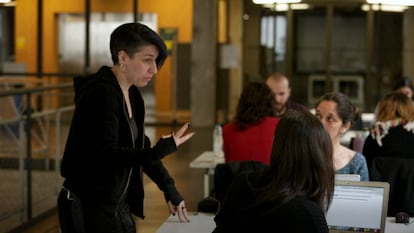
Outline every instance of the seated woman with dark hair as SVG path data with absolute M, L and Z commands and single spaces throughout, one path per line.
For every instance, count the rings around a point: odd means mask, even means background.
M 332 156 L 333 150 L 330 138 L 320 121 L 309 112 L 301 112 L 289 110 L 282 117 L 274 133 L 273 147 L 271 154 L 271 160 L 269 168 L 259 172 L 249 173 L 237 176 L 233 181 L 226 194 L 223 205 L 214 219 L 216 226 L 214 233 L 225 232 L 286 232 L 328 233 L 328 228 L 325 217 L 325 213 L 331 202 L 334 189 L 334 174 Z
M 320 119 L 330 136 L 333 144 L 334 151 L 332 156 L 335 170 L 337 174 L 359 174 L 361 181 L 368 181 L 369 177 L 367 164 L 364 155 L 359 152 L 349 148 L 347 146 L 340 144 L 340 139 L 350 128 L 355 118 L 355 113 L 356 107 L 352 104 L 347 95 L 339 92 L 329 92 L 320 97 L 316 105 L 316 117 Z
M 272 146 L 274 131 L 279 121 L 279 117 L 275 117 L 274 110 L 275 103 L 272 91 L 265 83 L 257 81 L 253 81 L 246 84 L 242 92 L 238 102 L 236 113 L 234 120 L 223 127 L 223 149 L 226 162 L 233 161 L 256 161 L 268 164 L 270 163 L 270 154 Z

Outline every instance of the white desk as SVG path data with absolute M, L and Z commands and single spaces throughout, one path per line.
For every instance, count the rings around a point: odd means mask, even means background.
M 213 151 L 204 151 L 203 153 L 190 162 L 190 168 L 197 168 L 206 169 L 206 171 L 204 177 L 204 197 L 208 197 L 210 193 L 211 188 L 210 187 L 210 176 L 214 174 L 214 170 L 217 164 L 224 163 L 224 158 L 218 158 L 215 156 Z
M 387 217 L 387 219 L 385 227 L 385 233 L 413 233 L 414 231 L 414 219 L 412 216 L 410 219 L 410 224 L 408 225 L 403 224 L 399 223 L 395 223 L 395 218 L 393 217 Z
M 156 233 L 210 233 L 214 230 L 215 226 L 214 219 L 214 215 L 205 213 L 194 213 L 189 216 L 191 222 L 187 223 L 180 223 L 177 216 L 170 216 L 159 228 Z M 387 217 L 386 225 L 385 229 L 385 233 L 414 233 L 414 222 L 408 225 L 395 223 L 395 217 Z M 414 218 L 411 218 L 411 221 L 414 221 Z
M 179 222 L 178 217 L 170 215 L 170 216 L 160 227 L 156 232 L 157 233 L 210 233 L 214 230 L 215 226 L 214 219 L 213 221 L 214 216 L 213 214 L 201 213 L 191 213 L 189 217 L 190 222 L 184 223 Z

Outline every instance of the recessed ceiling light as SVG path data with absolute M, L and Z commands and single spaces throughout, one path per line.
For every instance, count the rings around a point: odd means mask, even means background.
M 377 4 L 367 5 L 369 4 L 365 4 L 361 6 L 361 7 L 363 11 L 369 11 L 371 5 L 371 9 L 374 11 L 380 11 L 397 12 L 402 12 L 407 9 L 407 6 L 389 5 Z
M 302 1 L 300 0 L 253 0 L 253 3 L 258 4 L 266 4 L 283 3 L 298 3 Z
M 367 0 L 367 3 L 372 4 L 378 4 L 391 5 L 408 6 L 414 6 L 414 0 Z

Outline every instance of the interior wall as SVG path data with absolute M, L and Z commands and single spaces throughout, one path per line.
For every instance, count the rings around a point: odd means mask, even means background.
M 4 61 L 8 61 L 10 62 L 14 61 L 14 55 L 13 57 L 14 51 L 13 47 L 14 43 L 13 38 L 13 34 L 14 28 L 11 26 L 14 25 L 13 17 L 14 13 L 14 9 L 11 7 L 0 7 L 0 64 L 3 64 Z M 0 70 L 2 70 L 2 66 L 0 66 Z
M 403 74 L 406 76 L 411 77 L 414 81 L 414 24 L 414 7 L 411 7 L 409 10 L 404 13 L 403 32 Z
M 83 73 L 84 69 L 85 59 L 84 55 L 85 49 L 85 19 L 84 15 L 78 14 L 57 14 L 58 26 L 58 42 L 59 72 L 64 73 Z M 109 41 L 111 32 L 118 26 L 124 23 L 131 22 L 133 15 L 132 13 L 92 13 L 90 21 L 90 70 L 95 71 L 99 69 L 103 65 L 112 66 L 112 62 L 109 47 Z M 140 14 L 140 21 L 154 30 L 157 31 L 157 18 L 155 14 L 142 13 L 144 14 Z
M 382 14 L 377 14 L 375 19 L 376 19 L 374 38 L 373 70 L 373 78 L 376 79 L 377 87 L 367 87 L 370 89 L 376 89 L 376 95 L 371 97 L 372 102 L 375 104 L 371 106 L 372 112 L 377 102 L 387 93 L 391 91 L 392 87 L 396 81 L 402 74 L 403 70 L 402 63 L 403 26 L 402 24 L 403 16 L 400 14 L 384 13 Z
M 85 7 L 85 0 L 60 1 L 52 0 L 43 0 L 43 15 L 42 19 L 43 23 L 43 63 L 42 72 L 47 73 L 55 73 L 59 71 L 58 19 L 57 15 L 62 14 L 83 14 Z M 15 7 L 15 37 L 16 43 L 15 47 L 16 61 L 26 63 L 27 71 L 32 73 L 37 72 L 37 23 L 38 19 L 37 0 L 18 0 Z M 158 0 L 140 0 L 138 3 L 138 11 L 153 13 L 158 16 L 158 23 L 159 29 L 164 28 L 176 28 L 178 32 L 177 43 L 190 43 L 192 40 L 192 1 L 186 0 L 176 0 L 172 1 Z M 173 75 L 171 56 L 165 61 L 164 65 L 157 75 L 155 88 L 157 110 L 162 111 L 170 111 L 172 107 L 171 98 L 172 93 L 171 86 L 171 78 Z M 119 1 L 105 0 L 91 0 L 91 13 L 98 13 L 108 12 L 129 13 L 133 12 L 132 8 L 133 4 L 132 0 Z M 53 80 L 57 82 L 58 78 Z M 79 58 L 83 57 L 83 53 Z
M 191 89 L 190 85 L 191 83 L 191 71 L 189 68 L 188 64 L 191 64 L 191 43 L 179 43 L 177 47 L 177 83 L 176 81 L 177 86 L 175 94 L 175 98 L 177 99 L 177 110 L 190 110 L 191 96 L 190 97 Z

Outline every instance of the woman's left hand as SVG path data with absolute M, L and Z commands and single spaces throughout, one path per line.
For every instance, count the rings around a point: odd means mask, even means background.
M 180 222 L 188 222 L 190 221 L 188 215 L 187 209 L 186 209 L 184 200 L 178 204 L 178 206 L 173 205 L 171 201 L 168 201 L 168 206 L 171 214 L 173 215 L 177 214 Z
M 191 137 L 196 133 L 192 132 L 185 134 L 186 130 L 189 128 L 190 124 L 191 123 L 185 123 L 177 132 L 173 132 L 169 135 L 166 135 L 162 137 L 164 138 L 169 137 L 173 137 L 174 140 L 177 147 L 185 142 L 191 138 Z

